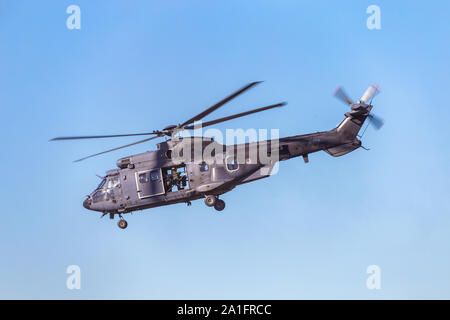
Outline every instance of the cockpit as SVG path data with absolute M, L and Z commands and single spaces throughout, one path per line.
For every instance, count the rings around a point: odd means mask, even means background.
M 88 209 L 99 211 L 103 211 L 108 209 L 114 203 L 115 205 L 117 199 L 121 194 L 121 190 L 120 179 L 118 174 L 104 177 L 100 183 L 94 191 L 89 195 L 88 199 L 84 200 L 83 206 Z
M 115 195 L 120 187 L 120 182 L 119 177 L 120 176 L 117 175 L 113 176 L 108 176 L 103 179 L 98 186 L 94 192 L 92 196 L 93 202 L 106 201 L 112 199 L 114 199 Z

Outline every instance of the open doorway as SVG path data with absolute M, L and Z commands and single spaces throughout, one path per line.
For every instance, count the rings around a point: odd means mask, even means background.
M 185 163 L 180 165 L 162 168 L 162 172 L 163 176 L 165 189 L 167 193 L 169 192 L 173 192 L 182 190 L 189 189 L 189 183 Z

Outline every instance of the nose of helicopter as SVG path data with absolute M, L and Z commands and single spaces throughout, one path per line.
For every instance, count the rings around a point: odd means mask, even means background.
M 84 200 L 83 203 L 83 207 L 87 209 L 90 209 L 90 203 L 91 205 L 90 200 L 89 198 L 88 198 Z

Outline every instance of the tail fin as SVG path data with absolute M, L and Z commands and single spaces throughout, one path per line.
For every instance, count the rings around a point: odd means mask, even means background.
M 365 112 L 358 114 L 352 113 L 354 112 L 349 112 L 345 114 L 346 118 L 335 128 L 339 136 L 348 141 L 352 141 L 356 138 L 364 123 L 367 118 L 372 110 L 373 106 L 369 105 L 369 106 L 365 107 Z
M 344 155 L 353 151 L 361 146 L 361 141 L 357 138 L 359 131 L 360 131 L 372 108 L 372 106 L 366 106 L 367 111 L 363 113 L 359 114 L 353 114 L 350 112 L 345 114 L 346 118 L 334 129 L 342 142 L 342 144 L 334 147 L 323 150 L 334 157 L 338 157 Z
M 351 111 L 344 114 L 346 117 L 332 132 L 337 135 L 339 143 L 338 145 L 324 150 L 332 156 L 340 156 L 350 152 L 360 147 L 362 142 L 357 138 L 359 133 L 367 118 L 369 117 L 369 121 L 373 124 L 376 129 L 380 129 L 384 122 L 385 121 L 374 115 L 370 114 L 373 107 L 369 101 L 372 101 L 373 97 L 380 92 L 380 88 L 373 83 L 365 92 L 359 101 L 355 103 L 348 97 L 344 90 L 340 87 L 334 92 L 334 96 L 351 107 Z

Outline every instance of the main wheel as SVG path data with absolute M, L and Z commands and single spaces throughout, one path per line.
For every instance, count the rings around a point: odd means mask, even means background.
M 127 224 L 128 225 L 126 221 L 123 219 L 122 219 L 118 221 L 118 224 L 119 228 L 123 229 L 127 228 Z
M 206 205 L 209 207 L 213 207 L 216 203 L 217 199 L 214 195 L 208 195 L 207 197 L 206 195 L 205 201 L 204 199 Z
M 219 199 L 218 199 L 215 204 L 214 207 L 217 211 L 221 211 L 224 210 L 225 206 L 225 202 L 223 200 Z

